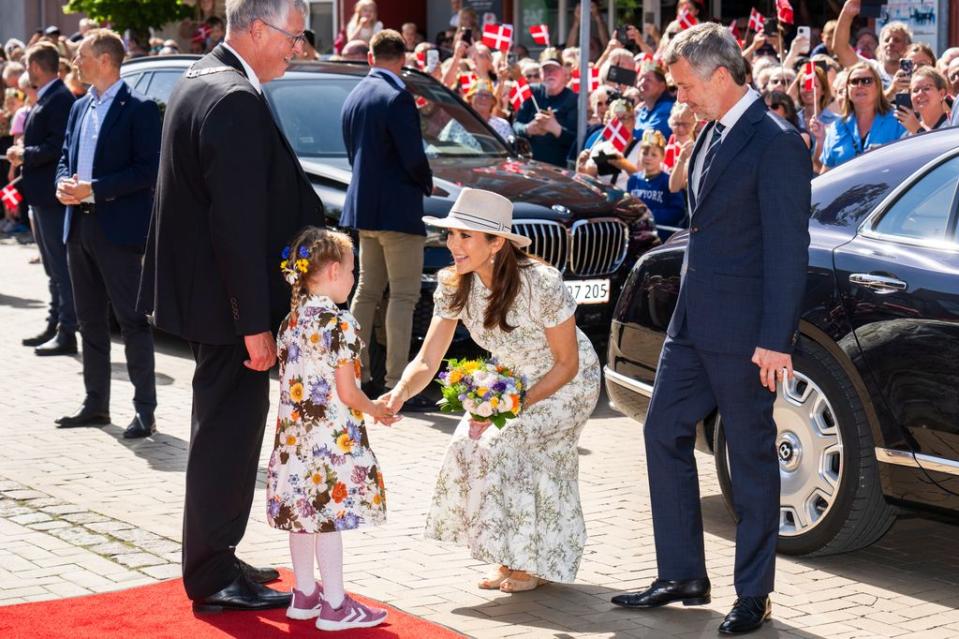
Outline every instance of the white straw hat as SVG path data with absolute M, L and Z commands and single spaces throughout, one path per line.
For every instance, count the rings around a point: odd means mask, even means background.
M 530 238 L 511 232 L 513 207 L 507 198 L 493 192 L 480 189 L 464 188 L 452 206 L 449 215 L 443 219 L 425 215 L 422 219 L 425 224 L 436 227 L 477 231 L 506 238 L 522 249 L 532 244 Z

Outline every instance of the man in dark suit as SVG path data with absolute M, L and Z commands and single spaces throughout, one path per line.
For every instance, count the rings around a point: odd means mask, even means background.
M 69 113 L 75 99 L 71 92 L 58 77 L 59 55 L 57 48 L 49 43 L 38 43 L 27 50 L 25 59 L 30 82 L 38 91 L 38 101 L 27 117 L 22 145 L 11 146 L 7 152 L 7 158 L 12 164 L 22 166 L 22 178 L 17 187 L 33 211 L 35 232 L 44 268 L 49 280 L 51 302 L 47 328 L 37 336 L 23 340 L 25 346 L 35 346 L 36 355 L 67 355 L 77 353 L 76 336 L 77 321 L 63 237 L 65 213 L 64 207 L 56 198 L 55 178 Z
M 260 84 L 281 76 L 301 47 L 306 5 L 300 0 L 234 0 L 227 4 L 227 40 L 189 70 L 172 91 L 165 112 L 156 195 L 140 297 L 160 329 L 189 340 L 196 362 L 192 434 L 187 467 L 183 546 L 184 588 L 198 611 L 286 607 L 291 596 L 259 585 L 277 572 L 254 569 L 234 556 L 249 518 L 269 403 L 269 370 L 277 360 L 274 331 L 290 306 L 290 294 L 279 269 L 281 250 L 304 225 L 323 226 L 323 208 L 291 147 L 275 123 Z
M 697 473 L 693 451 L 697 422 L 718 407 L 728 443 L 735 510 L 738 516 L 735 571 L 736 602 L 718 630 L 730 635 L 758 629 L 770 616 L 769 592 L 773 591 L 780 491 L 775 425 L 772 415 L 777 383 L 792 375 L 792 357 L 808 260 L 811 165 L 808 150 L 793 127 L 767 110 L 761 97 L 745 84 L 746 70 L 739 46 L 724 27 L 710 23 L 688 29 L 671 41 L 664 57 L 679 90 L 678 99 L 690 105 L 700 118 L 712 121 L 701 134 L 690 163 L 690 234 L 678 300 L 662 353 L 644 429 L 659 577 L 647 591 L 613 597 L 614 604 L 647 609 L 680 600 L 688 606 L 710 602 L 710 585 L 706 573 Z
M 81 81 L 92 85 L 87 95 L 74 103 L 67 125 L 64 147 L 57 171 L 57 198 L 66 208 L 65 231 L 69 265 L 83 345 L 85 397 L 79 413 L 56 420 L 61 428 L 109 424 L 109 405 L 111 381 L 109 307 L 113 308 L 124 339 L 129 377 L 135 388 L 134 402 L 135 416 L 123 434 L 125 438 L 149 437 L 156 430 L 154 416 L 156 401 L 153 334 L 145 314 L 135 308 L 156 177 L 160 142 L 160 113 L 155 102 L 135 92 L 119 77 L 125 53 L 122 38 L 110 30 L 95 30 L 79 46 L 75 61 Z
M 400 76 L 405 60 L 405 43 L 401 34 L 393 30 L 384 30 L 373 36 L 368 60 L 371 67 L 369 75 L 357 84 L 344 103 L 342 111 L 343 134 L 353 173 L 346 195 L 341 225 L 359 230 L 359 278 L 351 309 L 361 327 L 360 334 L 364 347 L 361 355 L 364 382 L 369 383 L 369 350 L 375 313 L 388 284 L 389 292 L 385 321 L 387 343 L 385 385 L 388 390 L 396 385 L 409 358 L 413 313 L 421 292 L 425 228 L 422 221 L 424 196 L 432 193 L 432 173 L 423 148 L 419 117 L 413 98 Z M 418 409 L 423 399 L 416 397 L 407 406 Z

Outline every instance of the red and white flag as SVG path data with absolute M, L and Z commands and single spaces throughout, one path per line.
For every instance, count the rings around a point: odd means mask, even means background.
M 529 27 L 529 31 L 535 43 L 543 46 L 550 47 L 550 39 L 548 26 L 545 24 L 539 24 L 537 25 L 533 25 Z
M 663 164 L 666 169 L 670 171 L 673 169 L 680 154 L 681 150 L 681 146 L 676 140 L 675 135 L 671 135 L 667 144 L 664 150 L 664 157 Z
M 686 30 L 699 23 L 698 22 L 697 18 L 688 11 L 683 11 L 677 18 L 680 30 Z
M 509 98 L 514 112 L 518 112 L 526 101 L 532 97 L 532 91 L 528 83 L 524 77 L 520 76 L 510 91 Z
M 632 130 L 628 129 L 618 118 L 613 118 L 606 126 L 603 130 L 602 137 L 611 142 L 615 149 L 622 154 L 629 144 L 632 137 Z
M 789 0 L 776 0 L 777 17 L 780 23 L 793 25 L 794 21 L 794 12 Z
M 802 90 L 806 92 L 813 92 L 815 87 L 816 73 L 815 68 L 815 62 L 805 62 L 802 69 Z
M 599 69 L 594 67 L 590 67 L 589 72 L 588 92 L 592 92 L 599 88 L 600 84 L 599 73 Z M 574 69 L 571 76 L 570 89 L 576 93 L 579 93 L 580 89 L 580 76 L 579 69 Z
M 508 52 L 512 44 L 513 26 L 508 24 L 484 24 L 483 29 L 482 42 L 492 50 L 499 50 L 504 52 Z
M 0 192 L 0 200 L 2 200 L 5 207 L 11 210 L 17 209 L 23 198 L 14 185 L 11 184 L 4 187 Z
M 475 73 L 469 72 L 471 73 L 460 73 L 458 80 L 460 88 L 463 94 L 467 93 L 472 86 L 474 84 L 478 81 L 478 77 Z
M 426 50 L 421 50 L 415 54 L 415 57 L 418 68 L 423 69 L 425 68 L 426 60 Z
M 748 25 L 748 29 L 758 33 L 764 29 L 765 19 L 763 15 L 758 12 L 755 8 L 752 8 L 750 13 Z
M 655 64 L 655 59 L 653 53 L 643 53 L 638 56 L 638 60 L 636 61 L 637 71 L 642 73 L 642 68 L 646 65 L 651 64 Z
M 739 41 L 741 37 L 738 27 L 736 19 L 733 19 L 730 23 L 728 27 L 729 32 Z
M 427 106 L 429 102 L 424 96 L 417 95 L 414 100 L 415 104 L 417 108 L 422 108 Z

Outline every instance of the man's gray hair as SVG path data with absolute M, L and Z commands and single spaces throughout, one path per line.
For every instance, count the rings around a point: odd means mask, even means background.
M 724 67 L 729 71 L 736 84 L 743 86 L 746 82 L 746 66 L 740 46 L 725 26 L 713 23 L 701 23 L 681 32 L 669 41 L 663 56 L 664 64 L 673 65 L 683 57 L 699 76 L 708 79 L 717 68 Z
M 278 27 L 286 23 L 290 9 L 295 9 L 305 14 L 309 11 L 305 0 L 226 0 L 225 10 L 227 21 L 227 30 L 245 30 L 258 19 Z

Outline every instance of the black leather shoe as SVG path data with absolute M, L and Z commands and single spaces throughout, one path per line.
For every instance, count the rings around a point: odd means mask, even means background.
M 226 610 L 259 610 L 289 607 L 293 594 L 280 592 L 251 581 L 242 572 L 231 584 L 219 591 L 209 596 L 193 601 L 193 610 L 198 613 L 214 613 Z
M 243 574 L 250 580 L 259 584 L 265 584 L 279 579 L 279 572 L 273 568 L 261 568 L 255 567 L 237 558 L 238 564 Z
M 679 581 L 674 581 L 658 579 L 645 591 L 614 596 L 611 600 L 614 604 L 629 608 L 655 608 L 675 602 L 681 602 L 686 606 L 702 605 L 709 604 L 711 600 L 711 586 L 708 578 Z
M 107 411 L 90 409 L 85 406 L 73 415 L 61 417 L 55 420 L 58 428 L 69 428 L 107 425 L 111 423 L 110 415 Z
M 386 392 L 385 387 L 377 382 L 371 380 L 371 381 L 361 384 L 361 390 L 371 399 L 375 399 Z
M 78 353 L 77 342 L 75 333 L 62 330 L 58 330 L 53 338 L 41 345 L 36 347 L 34 351 L 37 356 L 44 356 L 72 355 Z
M 143 438 L 153 435 L 156 431 L 156 421 L 152 416 L 147 417 L 136 414 L 133 419 L 123 433 L 123 439 L 130 439 Z
M 22 341 L 22 345 L 30 347 L 36 347 L 46 343 L 56 335 L 57 329 L 57 323 L 49 323 L 43 332 L 33 337 L 24 339 Z
M 758 630 L 771 616 L 771 602 L 768 596 L 761 597 L 738 597 L 733 607 L 719 627 L 719 634 L 743 634 Z
M 425 412 L 440 411 L 437 403 L 422 393 L 411 397 L 405 401 L 401 409 L 409 412 Z

